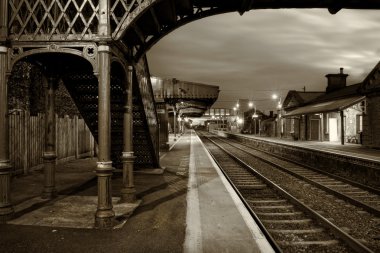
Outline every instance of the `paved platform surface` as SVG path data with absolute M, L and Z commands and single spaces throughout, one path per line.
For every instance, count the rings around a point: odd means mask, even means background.
M 38 199 L 42 189 L 42 171 L 37 171 L 29 175 L 12 178 L 12 197 L 17 208 L 16 216 L 19 223 L 0 225 L 0 252 L 100 252 L 158 252 L 271 252 L 269 246 L 252 220 L 247 214 L 242 205 L 225 182 L 219 176 L 220 172 L 215 168 L 199 140 L 194 134 L 187 133 L 182 136 L 172 145 L 170 151 L 161 155 L 161 164 L 165 169 L 163 173 L 144 174 L 140 173 L 135 175 L 135 184 L 138 197 L 142 202 L 129 218 L 122 228 L 111 230 L 101 230 L 81 228 L 72 224 L 68 227 L 59 227 L 52 223 L 46 223 L 41 226 L 19 224 L 27 224 L 25 220 L 33 221 L 33 217 L 26 217 L 37 210 L 43 212 L 44 208 L 56 208 L 57 200 L 46 202 L 38 202 L 31 205 L 24 205 L 34 199 Z M 96 159 L 83 159 L 63 164 L 57 170 L 57 186 L 60 194 L 58 198 L 75 207 L 79 198 L 96 199 L 97 191 L 94 171 Z M 112 182 L 113 197 L 118 198 L 121 187 L 121 178 L 115 177 Z M 94 211 L 88 210 L 87 221 L 93 219 Z M 174 143 L 172 135 L 169 139 L 170 145 Z
M 356 157 L 363 159 L 372 160 L 380 163 L 380 149 L 374 149 L 365 147 L 359 144 L 354 144 L 346 143 L 342 146 L 340 142 L 330 142 L 308 141 L 294 141 L 290 140 L 271 137 L 264 137 L 255 135 L 243 134 L 235 134 L 237 135 L 249 138 L 253 138 L 266 141 L 279 143 L 294 146 L 310 149 L 318 150 L 319 151 L 330 152 L 342 155 Z

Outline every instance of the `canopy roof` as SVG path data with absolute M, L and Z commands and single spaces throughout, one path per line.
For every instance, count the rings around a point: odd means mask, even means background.
M 354 97 L 347 98 L 336 100 L 313 104 L 301 107 L 286 113 L 283 117 L 287 117 L 301 115 L 317 113 L 321 113 L 334 112 L 343 110 L 364 100 L 366 96 L 356 96 Z

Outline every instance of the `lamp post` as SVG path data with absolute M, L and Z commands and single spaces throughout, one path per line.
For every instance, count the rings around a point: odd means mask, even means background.
M 236 125 L 237 125 L 237 107 L 236 106 L 235 107 L 233 107 L 234 113 L 235 113 L 235 123 L 236 123 Z M 237 126 L 236 126 L 237 127 Z M 231 130 L 232 130 L 232 129 Z
M 180 136 L 182 133 L 182 125 L 181 121 L 182 123 L 182 119 L 179 115 L 178 119 L 178 123 L 179 133 Z
M 240 109 L 239 111 L 240 105 L 238 101 L 236 105 L 237 111 L 237 133 L 239 133 L 239 125 L 240 125 L 242 120 L 240 118 Z
M 250 101 L 249 100 L 248 107 L 251 108 L 254 106 L 253 99 Z M 251 132 L 252 130 L 252 120 L 250 120 L 250 124 L 249 131 L 250 135 L 252 132 Z M 256 124 L 255 125 L 254 130 L 255 128 L 254 134 L 256 134 Z M 255 107 L 255 111 L 256 113 L 256 109 Z M 254 122 L 255 124 L 256 122 L 255 120 Z M 253 116 L 252 117 L 253 119 Z

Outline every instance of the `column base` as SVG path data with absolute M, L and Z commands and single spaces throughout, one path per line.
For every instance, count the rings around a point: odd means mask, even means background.
M 5 223 L 11 219 L 12 219 L 14 214 L 14 210 L 12 206 L 13 205 L 8 205 L 10 206 L 0 207 L 0 224 L 4 224 Z
M 95 215 L 95 228 L 102 229 L 112 229 L 115 224 L 115 214 L 113 210 L 97 210 L 96 214 Z
M 169 143 L 164 143 L 166 144 L 161 144 L 160 149 L 160 151 L 167 152 L 168 151 L 170 147 Z
M 52 199 L 58 196 L 57 191 L 53 188 L 54 189 L 50 188 L 44 188 L 43 193 L 42 191 L 41 198 L 44 199 Z
M 121 189 L 121 197 L 119 201 L 119 203 L 132 203 L 136 201 L 136 191 L 134 187 L 127 187 L 129 188 L 125 188 Z

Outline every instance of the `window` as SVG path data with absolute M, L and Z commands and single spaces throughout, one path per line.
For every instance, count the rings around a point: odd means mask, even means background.
M 290 133 L 294 133 L 294 128 L 295 122 L 294 118 L 291 118 L 290 125 Z
M 357 133 L 361 133 L 363 130 L 363 116 L 361 115 L 356 115 L 356 131 Z

